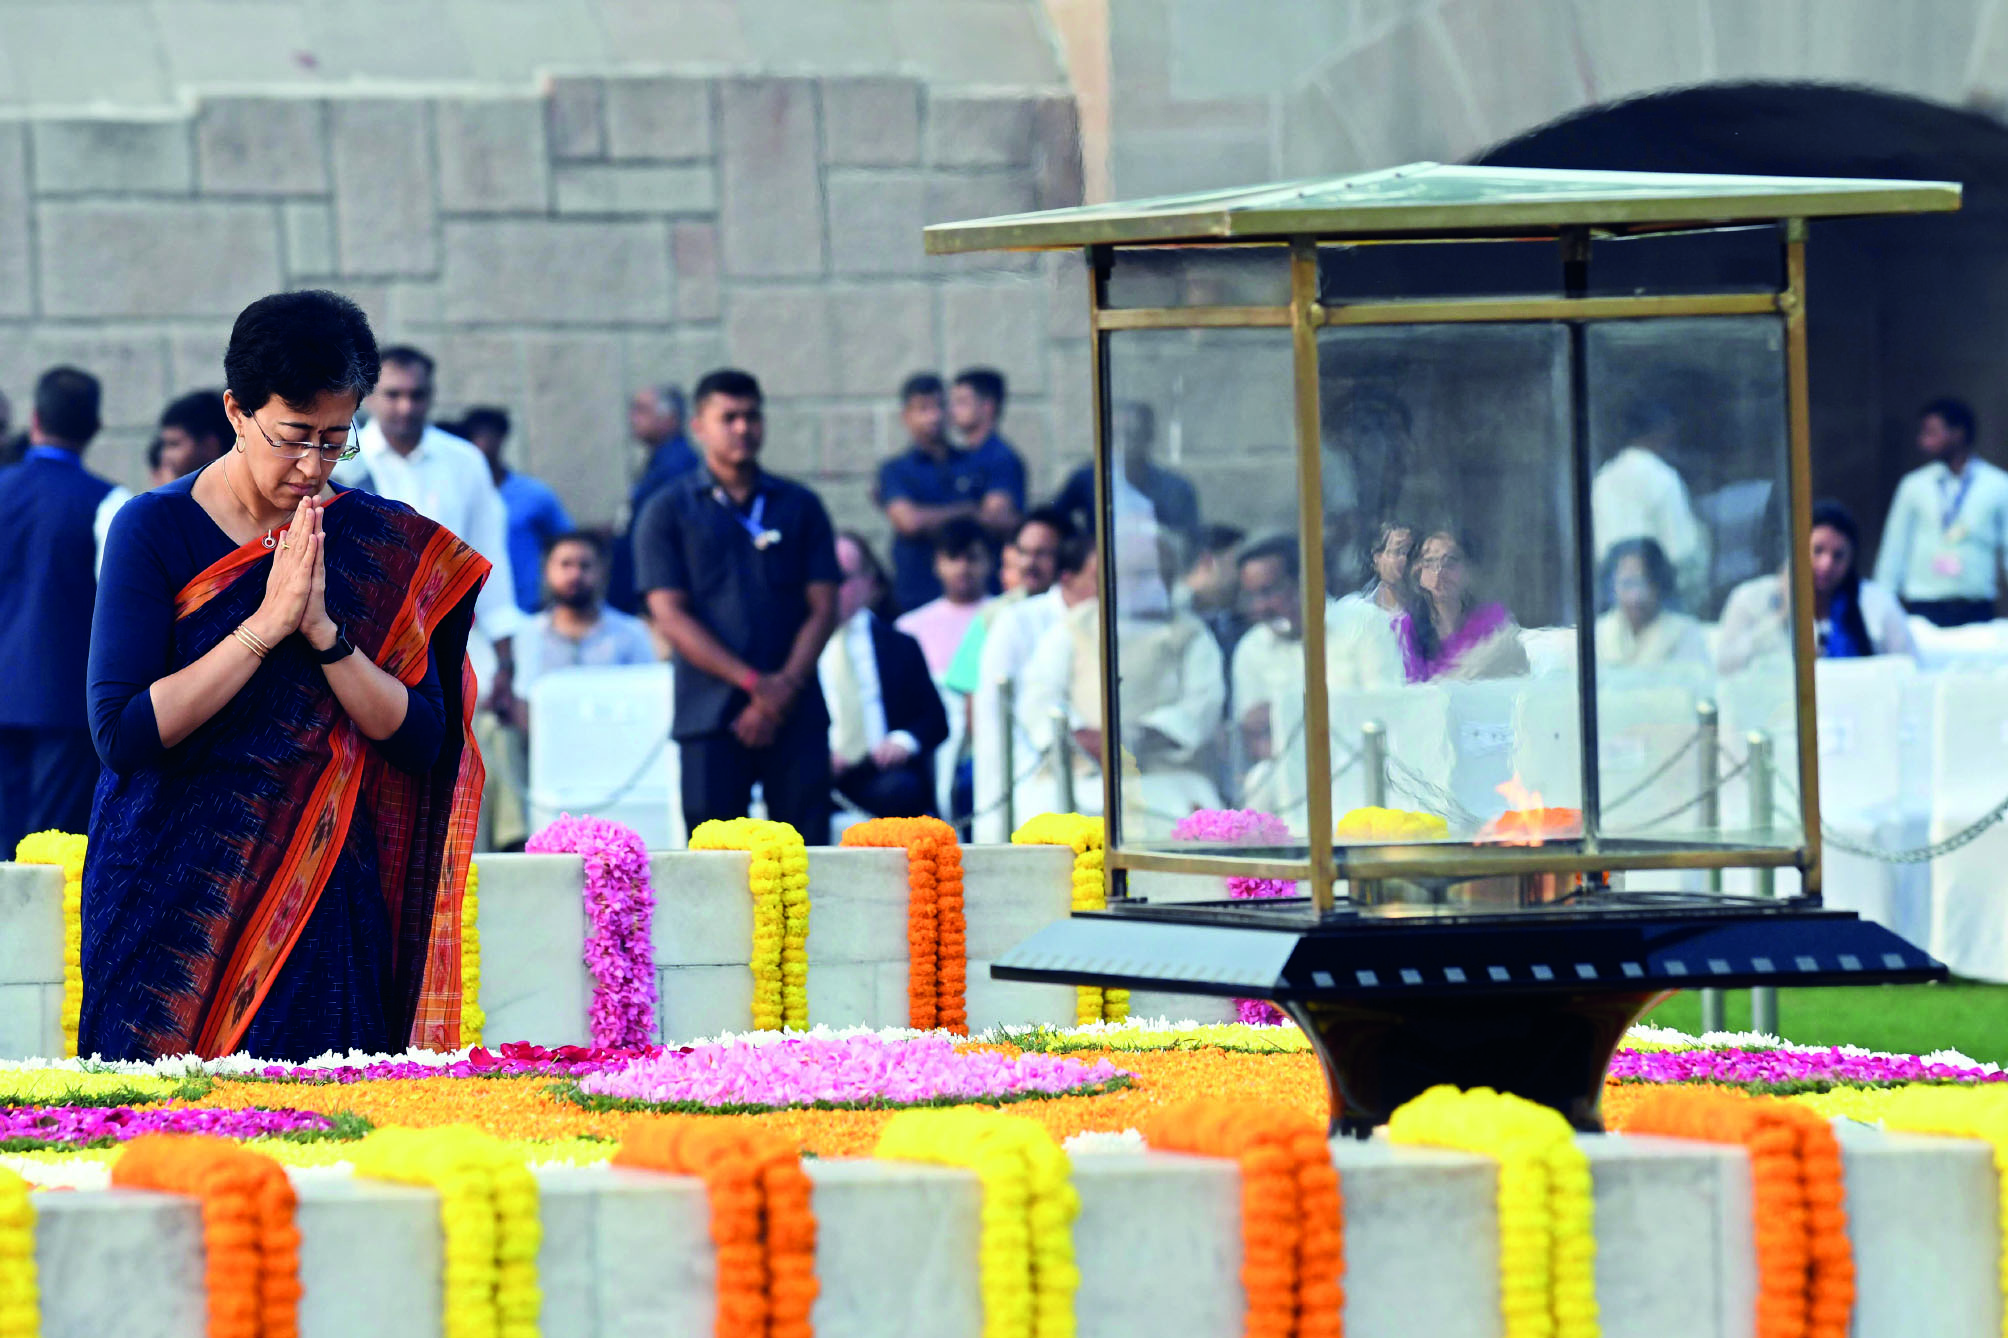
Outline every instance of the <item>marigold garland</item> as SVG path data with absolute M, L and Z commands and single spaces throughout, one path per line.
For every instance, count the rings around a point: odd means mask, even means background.
M 808 936 L 810 907 L 806 851 L 802 837 L 788 823 L 739 818 L 702 822 L 689 838 L 690 850 L 736 850 L 750 853 L 749 886 L 753 900 L 754 919 L 751 964 L 754 980 L 753 1026 L 760 1030 L 808 1029 L 806 940 Z
M 63 996 L 60 1022 L 63 1041 L 63 1058 L 77 1055 L 82 989 L 81 966 L 81 878 L 87 850 L 87 836 L 50 829 L 23 837 L 16 847 L 15 859 L 18 863 L 59 865 L 64 879 L 61 901 L 63 933 Z
M 1754 1237 L 1758 1267 L 1757 1338 L 1847 1338 L 1854 1304 L 1854 1262 L 1848 1234 L 1841 1153 L 1829 1123 L 1815 1112 L 1779 1100 L 1756 1098 L 1730 1088 L 1667 1088 L 1649 1091 L 1630 1104 L 1621 1119 L 1624 1131 L 1738 1145 L 1747 1148 L 1752 1172 Z
M 1438 814 L 1373 806 L 1353 808 L 1340 817 L 1335 825 L 1335 840 L 1377 842 L 1426 841 L 1447 839 L 1449 822 Z
M 953 827 L 936 817 L 872 819 L 846 829 L 841 844 L 848 847 L 901 847 L 907 851 L 909 890 L 909 1026 L 922 1030 L 937 1028 L 967 1035 L 966 987 L 967 957 L 961 849 Z
M 1587 1159 L 1567 1122 L 1553 1109 L 1484 1087 L 1462 1092 L 1451 1086 L 1434 1087 L 1394 1111 L 1387 1132 L 1393 1142 L 1456 1148 L 1490 1157 L 1498 1162 L 1497 1189 L 1501 1304 L 1506 1338 L 1594 1338 L 1600 1333 L 1594 1273 L 1595 1256 L 1592 1187 Z
M 1107 896 L 1104 875 L 1104 825 L 1100 819 L 1073 813 L 1045 813 L 1027 820 L 1011 837 L 1013 844 L 1042 844 L 1068 846 L 1074 851 L 1070 908 L 1075 911 L 1106 910 Z M 1084 1025 L 1100 1021 L 1120 1022 L 1128 1018 L 1129 990 L 1080 985 L 1077 989 L 1077 1023 Z
M 112 1185 L 192 1196 L 199 1201 L 204 1225 L 204 1266 L 209 1338 L 297 1338 L 300 1291 L 296 1192 L 284 1170 L 274 1161 L 228 1139 L 197 1135 L 153 1134 L 132 1140 L 110 1170 Z
M 459 1040 L 461 1047 L 473 1047 L 482 1045 L 485 1014 L 479 1002 L 481 981 L 478 918 L 478 871 L 475 861 L 470 860 L 462 906 L 461 933 L 461 1012 Z
M 777 1134 L 737 1121 L 728 1122 L 691 1117 L 633 1122 L 612 1161 L 617 1165 L 701 1177 L 706 1184 L 711 1214 L 711 1234 L 717 1250 L 716 1338 L 811 1338 L 811 1313 L 819 1288 L 815 1274 L 816 1222 L 812 1206 L 812 1187 L 795 1143 Z
M 884 1125 L 874 1155 L 880 1158 L 962 1167 L 975 1171 L 983 1188 L 979 1286 L 983 1303 L 983 1338 L 1072 1338 L 1075 1332 L 1074 1298 L 1079 1284 L 1071 1229 L 1080 1207 L 1068 1157 L 1043 1126 L 1023 1117 L 973 1108 L 900 1110 Z
M 1258 1103 L 1205 1097 L 1148 1116 L 1141 1130 L 1152 1149 L 1236 1159 L 1241 1173 L 1243 1259 L 1241 1277 L 1248 1301 L 1244 1333 L 1250 1338 L 1341 1338 L 1343 1330 L 1343 1207 L 1340 1185 L 1323 1126 L 1305 1116 Z
M 41 1329 L 39 1295 L 34 1246 L 36 1216 L 28 1182 L 10 1169 L 0 1168 L 0 1338 L 38 1338 Z
M 493 1136 L 469 1125 L 451 1125 L 427 1129 L 394 1127 L 376 1130 L 353 1146 L 352 1159 L 357 1176 L 431 1187 L 439 1192 L 444 1240 L 443 1338 L 537 1338 L 542 1299 L 536 1266 L 541 1236 L 537 1183 L 521 1158 Z

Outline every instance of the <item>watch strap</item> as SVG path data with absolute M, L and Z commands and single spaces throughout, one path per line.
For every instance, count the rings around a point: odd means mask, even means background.
M 355 648 L 346 635 L 345 631 L 338 628 L 336 639 L 328 649 L 315 651 L 319 664 L 326 665 L 336 663 L 353 653 Z

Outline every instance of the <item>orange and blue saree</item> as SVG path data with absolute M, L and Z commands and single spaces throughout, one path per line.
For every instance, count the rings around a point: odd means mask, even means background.
M 485 772 L 470 727 L 475 689 L 465 652 L 475 600 L 490 565 L 456 536 L 400 504 L 344 490 L 324 510 L 328 611 L 360 652 L 411 688 L 437 692 L 445 729 L 436 751 L 402 767 L 362 735 L 340 706 L 304 639 L 292 636 L 275 648 L 233 700 L 187 739 L 143 765 L 105 771 L 97 793 L 83 884 L 83 1002 L 79 1052 L 126 1060 L 190 1053 L 212 1058 L 245 1049 L 272 1059 L 303 1059 L 325 1049 L 457 1046 L 460 1008 L 459 915 Z M 273 555 L 260 540 L 229 550 L 174 591 L 168 673 L 201 658 L 261 604 Z

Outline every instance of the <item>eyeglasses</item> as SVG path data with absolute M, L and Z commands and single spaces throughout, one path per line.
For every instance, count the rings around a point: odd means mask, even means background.
M 359 446 L 354 443 L 355 427 L 353 421 L 347 428 L 329 430 L 328 436 L 338 435 L 351 439 L 340 443 L 318 443 L 274 440 L 253 415 L 245 415 L 265 439 L 270 447 L 280 458 L 292 460 L 302 459 L 311 453 L 317 452 L 324 463 L 332 464 L 354 458 L 359 452 Z

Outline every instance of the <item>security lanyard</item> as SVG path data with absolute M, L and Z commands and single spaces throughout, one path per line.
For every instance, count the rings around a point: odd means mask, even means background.
M 780 531 L 764 526 L 764 508 L 766 498 L 764 492 L 757 494 L 749 511 L 742 512 L 734 505 L 723 489 L 714 487 L 712 494 L 715 500 L 727 510 L 748 534 L 756 550 L 764 550 L 781 539 Z

